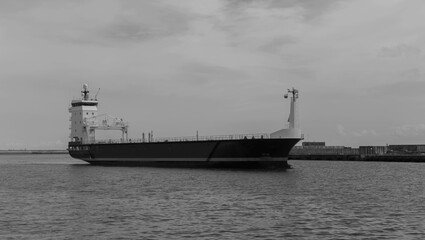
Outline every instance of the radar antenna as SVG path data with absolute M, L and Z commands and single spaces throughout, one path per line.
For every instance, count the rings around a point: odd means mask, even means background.
M 81 92 L 82 94 L 83 100 L 87 100 L 89 99 L 89 95 L 88 84 L 83 84 L 83 91 Z
M 284 95 L 284 98 L 288 98 L 288 95 L 289 94 L 292 94 L 292 98 L 294 102 L 299 98 L 299 91 L 297 89 L 293 88 L 292 89 L 288 89 L 288 94 Z

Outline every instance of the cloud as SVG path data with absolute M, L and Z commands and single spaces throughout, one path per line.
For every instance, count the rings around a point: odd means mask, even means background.
M 106 24 L 103 28 L 99 29 L 99 36 L 108 39 L 122 41 L 132 41 L 136 42 L 172 36 L 185 33 L 189 28 L 189 21 L 192 17 L 192 15 L 182 11 L 177 8 L 165 7 L 162 6 L 153 2 L 145 2 L 141 3 L 133 2 L 133 5 L 126 5 L 122 6 L 123 10 L 116 15 L 112 22 Z
M 364 130 L 356 131 L 352 131 L 351 134 L 356 137 L 373 136 L 378 136 L 377 132 L 376 131 L 372 129 L 373 130 L 362 129 Z
M 382 47 L 379 52 L 377 56 L 387 58 L 408 57 L 416 57 L 420 56 L 422 52 L 420 48 L 410 45 L 403 43 L 397 45 L 388 47 Z
M 32 9 L 44 4 L 52 0 L 41 0 L 37 1 L 27 0 L 3 0 L 1 1 L 0 2 L 0 12 L 2 16 L 9 15 L 9 16 L 14 14 Z
M 421 123 L 422 124 L 405 124 L 394 128 L 395 134 L 396 136 L 403 137 L 412 137 L 425 135 L 425 124 Z
M 282 46 L 293 44 L 294 44 L 300 41 L 299 40 L 293 36 L 277 36 L 271 40 L 267 43 L 260 47 L 261 50 L 268 52 L 274 53 L 277 51 L 279 51 Z
M 367 129 L 352 131 L 348 131 L 348 132 L 342 124 L 338 124 L 337 127 L 338 134 L 341 136 L 361 137 L 370 136 L 378 136 L 379 134 L 373 129 Z
M 425 88 L 425 82 L 419 80 L 421 75 L 417 69 L 415 70 L 408 70 L 400 72 L 400 80 L 396 82 L 387 84 L 383 84 L 375 86 L 367 90 L 373 97 L 377 96 L 381 98 L 385 96 L 388 96 L 406 99 L 411 98 L 423 97 L 423 91 Z M 410 80 L 414 78 L 416 80 Z
M 345 128 L 340 124 L 337 125 L 337 130 L 340 135 L 342 136 L 346 136 L 347 135 L 345 131 Z
M 273 54 L 285 54 L 284 50 L 285 46 L 291 46 L 302 41 L 302 37 L 305 31 L 320 21 L 319 19 L 335 8 L 341 0 L 325 0 L 321 1 L 297 0 L 282 1 L 278 0 L 227 0 L 224 8 L 214 19 L 215 27 L 227 35 L 230 46 L 255 50 L 264 51 Z
M 181 68 L 181 74 L 185 74 L 185 76 L 180 77 L 185 80 L 190 81 L 190 83 L 195 83 L 199 84 L 204 83 L 221 83 L 225 85 L 230 83 L 228 80 L 233 79 L 237 81 L 246 77 L 243 71 L 221 65 L 216 65 L 200 63 L 195 63 L 191 62 L 193 63 L 188 63 Z
M 312 19 L 317 17 L 321 15 L 333 7 L 338 3 L 344 0 L 323 0 L 319 1 L 303 0 L 284 0 L 286 1 L 278 0 L 228 0 L 227 8 L 233 12 L 238 11 L 242 11 L 250 7 L 257 7 L 261 6 L 265 8 L 272 9 L 278 9 L 299 8 L 303 9 L 302 13 L 303 19 Z
M 16 11 L 13 15 L 5 15 L 0 18 L 10 26 L 14 26 L 13 28 L 6 28 L 6 33 L 13 34 L 19 33 L 23 38 L 26 36 L 35 36 L 39 39 L 52 40 L 61 43 L 88 44 L 99 45 L 120 45 L 128 43 L 137 43 L 149 40 L 167 37 L 181 34 L 188 30 L 188 26 L 189 20 L 196 14 L 191 14 L 183 11 L 176 7 L 165 7 L 160 2 L 144 1 L 115 1 L 109 0 L 69 1 L 57 1 L 46 0 L 33 4 L 14 4 L 10 2 L 3 3 L 4 8 Z M 13 30 L 13 32 L 8 32 L 9 29 Z

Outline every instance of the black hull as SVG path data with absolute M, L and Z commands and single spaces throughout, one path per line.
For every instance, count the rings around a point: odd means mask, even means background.
M 95 165 L 149 166 L 158 167 L 192 167 L 259 168 L 267 167 L 278 168 L 288 168 L 287 160 L 289 152 L 292 148 L 300 139 L 243 139 L 241 140 L 225 140 L 203 141 L 169 142 L 135 143 L 93 144 L 83 144 L 69 143 L 69 153 L 74 158 L 80 159 Z

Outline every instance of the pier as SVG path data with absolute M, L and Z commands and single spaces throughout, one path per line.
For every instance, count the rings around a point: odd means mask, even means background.
M 425 162 L 425 145 L 417 144 L 419 145 L 398 145 L 376 146 L 359 146 L 358 148 L 354 148 L 341 146 L 326 146 L 324 142 L 303 142 L 302 146 L 297 146 L 292 149 L 289 155 L 289 160 L 316 160 L 339 161 L 369 161 L 392 162 Z

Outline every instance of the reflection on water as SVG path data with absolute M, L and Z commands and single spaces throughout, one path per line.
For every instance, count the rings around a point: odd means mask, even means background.
M 411 163 L 395 163 L 290 161 L 294 169 L 287 171 L 254 171 L 207 169 L 180 169 L 129 167 L 106 167 L 92 166 L 64 155 L 0 155 L 0 238 L 57 239 L 118 239 L 178 239 L 185 238 L 208 239 L 244 239 L 257 237 L 261 239 L 293 238 L 306 239 L 343 239 L 364 238 L 387 239 L 423 239 L 425 235 L 425 187 L 425 164 Z

